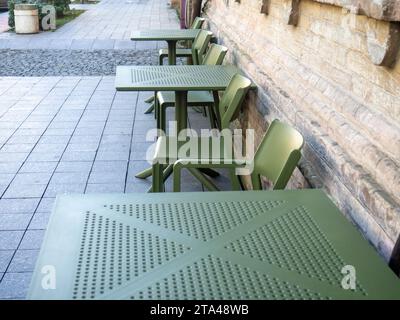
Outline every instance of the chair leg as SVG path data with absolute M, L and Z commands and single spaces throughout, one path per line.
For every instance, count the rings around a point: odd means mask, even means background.
M 159 163 L 154 163 L 152 166 L 152 192 L 162 192 L 163 190 L 163 165 Z
M 256 174 L 252 174 L 251 176 L 252 186 L 253 190 L 261 190 L 262 188 L 261 183 L 260 176 Z
M 237 176 L 234 168 L 230 169 L 229 168 L 229 173 L 230 177 L 232 190 L 236 191 L 240 191 L 241 189 L 241 185 L 238 174 Z
M 214 113 L 213 106 L 211 105 L 209 106 L 208 107 L 208 114 L 210 122 L 210 127 L 213 129 L 217 128 L 216 123 L 216 121 Z
M 149 169 L 146 169 L 140 172 L 135 175 L 136 178 L 145 179 L 150 176 L 152 175 L 152 168 L 147 168 Z
M 212 182 L 203 175 L 198 169 L 194 168 L 187 168 L 191 174 L 195 177 L 210 191 L 219 191 L 218 187 Z
M 163 172 L 163 182 L 165 182 L 172 173 L 173 171 L 173 164 L 169 164 Z
M 162 129 L 161 118 L 161 114 L 160 116 L 161 111 L 161 109 L 160 111 L 161 105 L 159 103 L 158 99 L 156 98 L 154 102 L 154 109 L 156 121 L 156 126 L 158 130 L 160 130 Z
M 146 103 L 150 103 L 154 101 L 154 96 L 151 96 L 145 100 Z
M 159 109 L 160 123 L 160 128 L 166 135 L 166 106 L 162 105 L 159 105 Z
M 153 112 L 154 108 L 154 104 L 155 103 L 151 104 L 149 108 L 145 110 L 147 111 L 144 112 L 144 114 L 148 114 L 152 112 Z
M 179 166 L 174 166 L 173 169 L 173 192 L 180 192 L 181 190 L 181 167 Z

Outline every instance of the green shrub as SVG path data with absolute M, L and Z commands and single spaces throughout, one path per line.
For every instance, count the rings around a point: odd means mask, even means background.
M 53 5 L 55 8 L 57 17 L 61 17 L 64 16 L 64 13 L 70 10 L 69 5 L 71 0 L 8 0 L 9 15 L 8 22 L 10 28 L 15 28 L 14 10 L 15 4 L 25 3 L 32 4 L 36 4 L 39 12 L 39 17 L 40 21 L 47 14 L 43 14 L 41 9 L 45 5 Z M 41 23 L 40 26 L 41 28 Z

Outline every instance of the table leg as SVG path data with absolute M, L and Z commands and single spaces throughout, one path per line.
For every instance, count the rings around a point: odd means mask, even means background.
M 214 104 L 214 108 L 215 114 L 217 125 L 218 128 L 221 129 L 221 121 L 219 109 L 219 96 L 218 91 L 213 91 Z
M 175 118 L 177 127 L 177 131 L 179 135 L 181 130 L 187 129 L 187 91 L 176 91 L 175 94 Z
M 167 41 L 168 45 L 168 61 L 169 65 L 176 65 L 176 45 L 177 41 L 173 40 L 169 40 L 171 41 Z
M 187 129 L 187 91 L 176 91 L 175 94 L 175 116 L 177 124 L 177 129 L 178 135 L 181 130 Z M 219 173 L 214 170 L 205 168 L 201 168 L 200 171 L 207 175 L 211 177 L 215 177 L 219 176 Z

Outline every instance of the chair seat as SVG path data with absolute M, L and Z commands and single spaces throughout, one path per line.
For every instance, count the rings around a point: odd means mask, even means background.
M 213 105 L 214 103 L 214 99 L 212 93 L 208 91 L 189 91 L 188 94 L 188 106 L 204 106 Z M 165 106 L 174 106 L 175 104 L 175 93 L 171 91 L 162 91 L 157 93 L 157 98 L 160 105 Z
M 176 56 L 179 57 L 188 57 L 192 56 L 192 51 L 191 49 L 183 48 L 177 48 L 176 51 Z M 167 48 L 163 48 L 159 50 L 159 56 L 162 57 L 167 57 L 168 55 L 168 50 Z
M 170 164 L 178 160 L 185 159 L 192 163 L 197 163 L 201 160 L 202 164 L 209 162 L 222 161 L 219 163 L 227 163 L 234 158 L 233 151 L 233 140 L 230 136 L 225 139 L 222 137 L 215 136 L 205 137 L 192 137 L 188 138 L 184 141 L 177 141 L 177 137 L 167 136 L 162 136 L 157 139 L 153 160 L 153 163 Z M 237 163 L 241 162 L 238 158 L 234 161 Z

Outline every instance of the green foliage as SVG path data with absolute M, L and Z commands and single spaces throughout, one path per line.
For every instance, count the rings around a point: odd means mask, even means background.
M 70 10 L 69 6 L 70 2 L 70 0 L 8 0 L 9 14 L 8 23 L 11 28 L 15 28 L 14 10 L 15 4 L 25 3 L 32 4 L 36 4 L 37 7 L 39 12 L 39 18 L 40 20 L 48 13 L 42 13 L 42 10 L 41 10 L 44 5 L 53 5 L 55 8 L 57 17 L 63 17 L 65 13 L 66 12 Z

